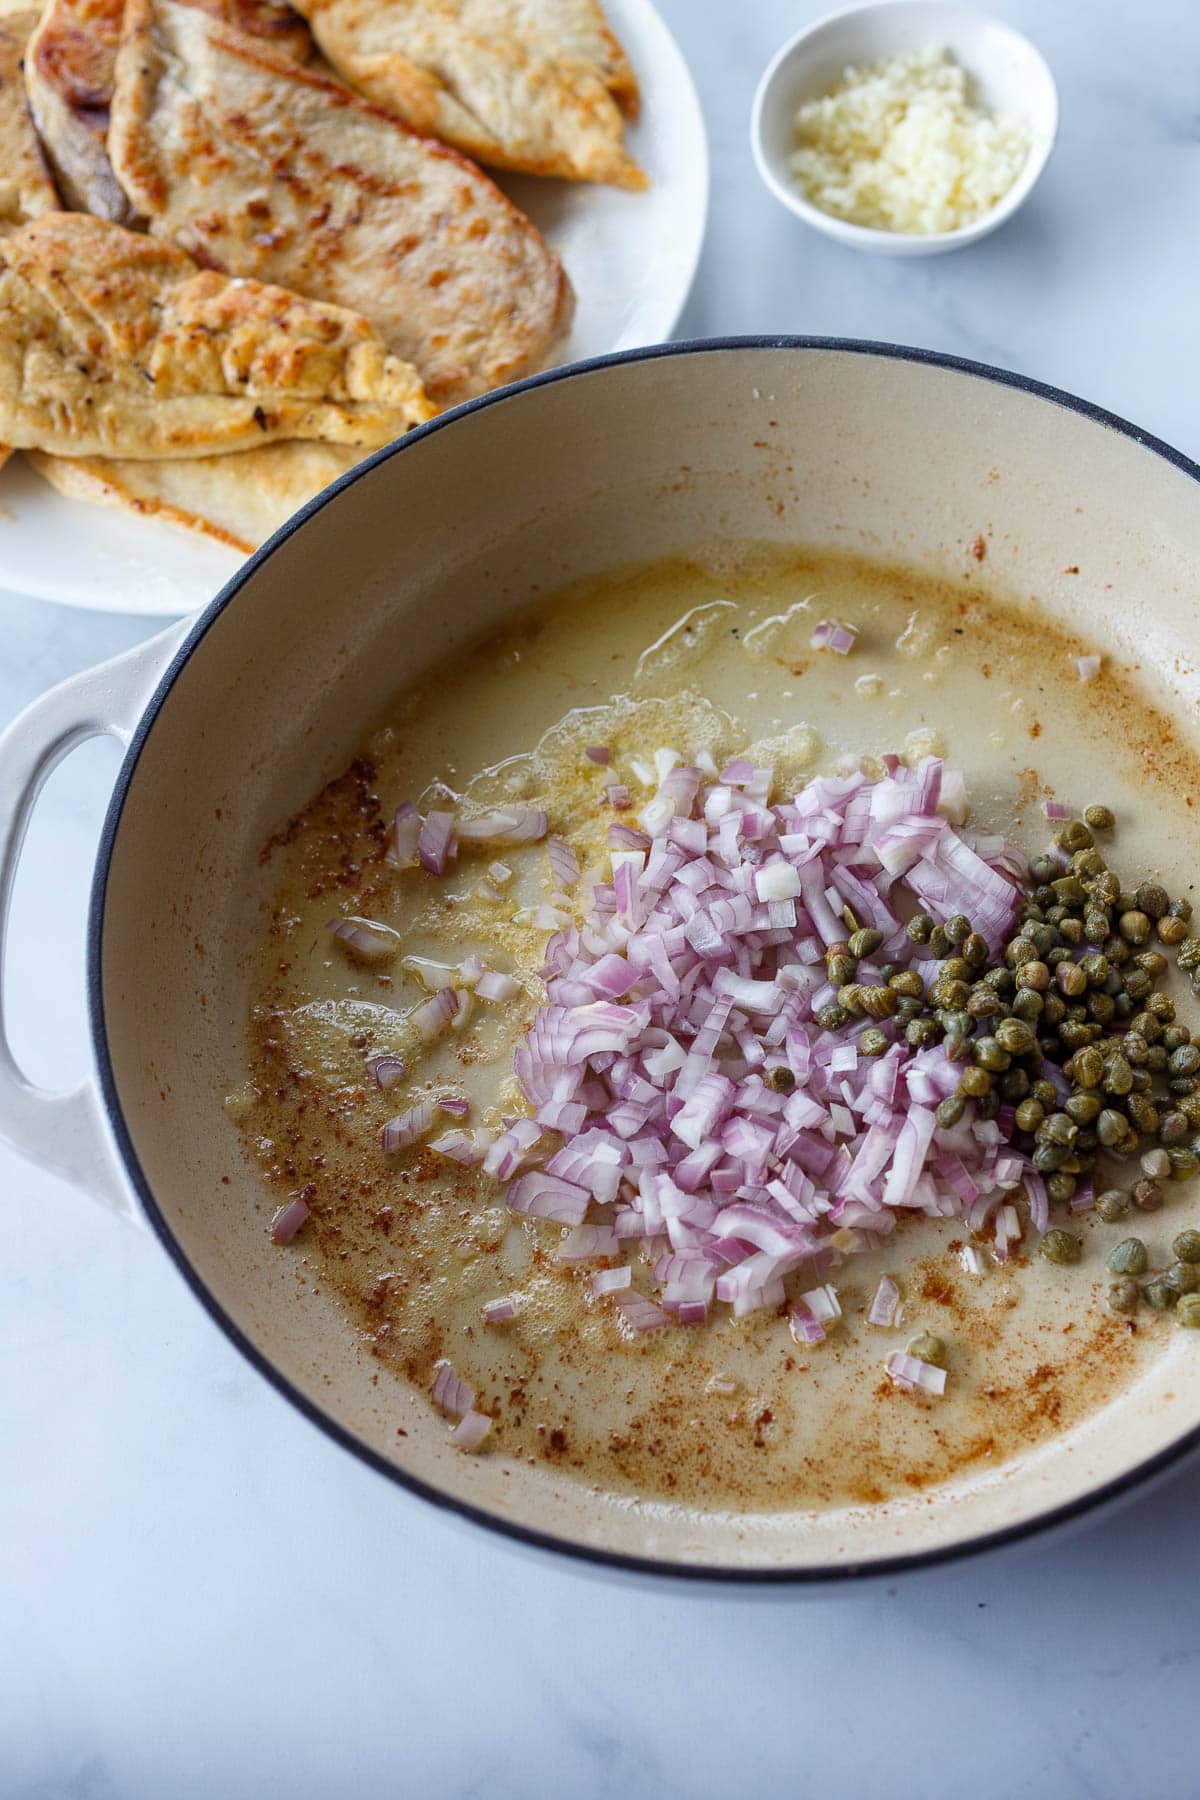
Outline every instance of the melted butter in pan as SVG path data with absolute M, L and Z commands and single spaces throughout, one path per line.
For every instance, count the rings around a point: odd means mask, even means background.
M 558 1227 L 512 1221 L 495 1184 L 419 1148 L 384 1159 L 377 1128 L 421 1093 L 467 1093 L 476 1124 L 522 1109 L 509 1074 L 512 1045 L 534 1013 L 545 934 L 517 921 L 545 892 L 545 848 L 465 853 L 443 882 L 384 862 L 390 813 L 401 800 L 448 790 L 479 807 L 517 798 L 545 805 L 587 870 L 603 866 L 607 782 L 623 779 L 641 797 L 628 760 L 668 744 L 684 755 L 757 752 L 797 785 L 846 756 L 939 752 L 967 773 L 975 822 L 1035 845 L 1045 838 L 1042 798 L 1108 802 L 1119 814 L 1113 864 L 1132 880 L 1159 873 L 1175 893 L 1187 892 L 1198 845 L 1191 804 L 1200 787 L 1194 756 L 1119 668 L 1081 685 L 1070 659 L 1091 647 L 1060 636 L 1036 615 L 989 598 L 979 585 L 939 585 L 856 561 L 746 551 L 628 572 L 544 603 L 400 697 L 353 765 L 266 847 L 279 885 L 255 983 L 245 1137 L 276 1201 L 301 1193 L 313 1215 L 287 1257 L 340 1294 L 382 1367 L 426 1390 L 436 1358 L 447 1355 L 496 1419 L 495 1453 L 549 1463 L 596 1487 L 706 1507 L 826 1506 L 919 1490 L 970 1467 L 1000 1461 L 1079 1420 L 1132 1379 L 1170 1324 L 1143 1316 L 1136 1326 L 1105 1313 L 1103 1256 L 1114 1232 L 1087 1218 L 1083 1265 L 1061 1270 L 1023 1254 L 980 1277 L 963 1270 L 961 1224 L 912 1220 L 881 1250 L 834 1275 L 845 1317 L 822 1346 L 798 1348 L 771 1313 L 636 1339 L 590 1290 L 590 1271 L 566 1271 L 554 1261 Z M 334 912 L 380 918 L 401 931 L 411 952 L 452 964 L 473 949 L 526 984 L 522 1002 L 477 1010 L 461 1033 L 449 1033 L 403 1086 L 381 1095 L 365 1069 L 372 1050 L 414 1051 L 407 1015 L 425 991 L 398 963 L 382 974 L 349 963 L 323 927 Z M 925 1328 L 951 1345 L 948 1390 L 940 1401 L 896 1391 L 883 1373 L 885 1356 Z M 886 1269 L 905 1296 L 902 1327 L 882 1332 L 864 1320 L 876 1279 Z M 850 657 L 812 652 L 812 628 L 823 617 L 853 621 L 861 634 Z M 1171 1207 L 1144 1226 L 1154 1256 L 1193 1214 L 1188 1188 L 1171 1188 Z M 497 854 L 515 870 L 502 903 L 478 897 L 478 883 Z M 482 1324 L 484 1302 L 515 1294 L 519 1317 L 501 1328 Z M 582 749 L 611 744 L 612 768 L 595 769 Z

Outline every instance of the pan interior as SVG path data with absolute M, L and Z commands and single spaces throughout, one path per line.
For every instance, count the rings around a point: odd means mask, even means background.
M 270 1205 L 219 1102 L 245 1075 L 244 1023 L 252 963 L 273 882 L 258 856 L 263 840 L 343 766 L 392 695 L 541 595 L 631 561 L 689 557 L 715 541 L 838 550 L 956 585 L 985 608 L 989 591 L 1016 595 L 1067 634 L 1106 654 L 1170 720 L 1175 743 L 1146 746 L 1151 758 L 1191 752 L 1197 675 L 1188 650 L 1197 524 L 1191 479 L 1130 439 L 1041 398 L 956 370 L 836 349 L 740 347 L 621 364 L 516 393 L 451 422 L 367 472 L 267 556 L 209 626 L 176 680 L 141 751 L 113 847 L 105 910 L 102 993 L 115 1086 L 132 1145 L 168 1232 L 214 1302 L 297 1392 L 390 1466 L 506 1523 L 616 1554 L 735 1569 L 832 1568 L 963 1543 L 1072 1502 L 1156 1454 L 1196 1425 L 1198 1388 L 1183 1346 L 1173 1339 L 1109 1406 L 998 1469 L 977 1467 L 922 1495 L 750 1514 L 592 1491 L 550 1467 L 454 1454 L 422 1397 L 381 1377 L 350 1318 L 321 1281 L 297 1281 L 296 1261 L 273 1250 L 265 1227 Z M 1168 865 L 1134 829 L 1122 835 L 1122 853 Z M 1171 850 L 1178 876 L 1187 865 L 1186 820 Z

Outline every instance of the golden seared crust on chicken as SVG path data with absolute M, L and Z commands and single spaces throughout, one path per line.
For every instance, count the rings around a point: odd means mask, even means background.
M 32 449 L 25 457 L 58 491 L 71 498 L 105 504 L 206 535 L 243 552 L 252 552 L 297 510 L 367 453 L 361 449 L 317 442 L 281 442 L 227 455 L 141 460 L 94 457 L 61 457 Z
M 423 137 L 335 81 L 297 67 L 253 39 L 170 0 L 129 0 L 109 137 L 109 155 L 126 192 L 155 235 L 180 245 L 208 265 L 274 282 L 360 311 L 377 326 L 389 348 L 417 365 L 432 399 L 442 406 L 483 392 L 542 367 L 569 323 L 573 299 L 563 268 L 534 227 L 478 168 L 454 151 Z
M 74 213 L 49 213 L 0 241 L 0 441 L 65 455 L 177 457 L 248 448 L 280 439 L 313 439 L 369 447 L 385 444 L 431 411 L 412 366 L 389 354 L 377 333 L 361 316 L 260 283 L 199 269 L 180 251 L 105 221 Z
M 58 209 L 59 201 L 50 172 L 43 155 L 29 108 L 22 71 L 22 60 L 29 38 L 38 20 L 35 10 L 0 15 L 0 232 L 9 231 L 45 212 Z
M 392 108 L 414 125 L 494 166 L 642 189 L 647 178 L 624 150 L 622 113 L 636 113 L 639 95 L 633 69 L 595 0 L 297 0 L 324 54 L 338 71 L 379 104 Z
M 36 122 L 68 205 L 121 223 L 134 216 L 110 166 L 106 145 L 116 61 L 125 7 L 124 0 L 48 0 L 27 57 L 26 80 Z M 304 20 L 281 0 L 188 0 L 188 2 L 266 41 L 281 52 L 303 60 L 311 53 L 312 41 Z

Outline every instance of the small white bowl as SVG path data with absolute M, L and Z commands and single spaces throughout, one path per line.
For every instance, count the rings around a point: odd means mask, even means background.
M 829 15 L 798 33 L 774 56 L 759 85 L 752 110 L 751 145 L 760 176 L 778 200 L 795 214 L 833 239 L 860 250 L 896 256 L 928 256 L 975 242 L 1001 225 L 1019 209 L 1037 182 L 1053 149 L 1058 123 L 1058 90 L 1045 60 L 1031 42 L 1008 25 L 968 7 L 941 0 L 884 0 Z M 830 91 L 851 65 L 859 67 L 929 45 L 943 45 L 968 73 L 981 104 L 990 112 L 1019 111 L 1029 120 L 1030 156 L 1014 184 L 995 206 L 973 222 L 953 231 L 924 235 L 888 231 L 849 223 L 822 211 L 803 196 L 790 172 L 796 110 L 802 103 Z

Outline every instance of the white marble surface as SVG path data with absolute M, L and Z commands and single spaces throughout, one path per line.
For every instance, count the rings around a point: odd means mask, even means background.
M 735 1796 L 752 1790 L 943 1800 L 1197 1792 L 1193 1726 L 1200 1631 L 1194 1595 L 1194 1472 L 1070 1538 L 998 1560 L 831 1599 L 716 1599 L 611 1585 L 510 1550 L 421 1508 L 330 1445 L 257 1379 L 191 1299 L 153 1241 L 109 1221 L 85 1199 L 0 1150 L 5 1227 L 0 1259 L 0 1800 L 319 1800 L 351 1793 L 526 1800 L 531 1796 Z M 1064 123 L 1057 157 L 1029 208 L 1005 231 L 962 256 L 895 264 L 858 258 L 803 230 L 757 187 L 745 140 L 754 79 L 770 53 L 820 2 L 661 0 L 692 64 L 708 113 L 715 173 L 711 238 L 684 328 L 690 334 L 785 330 L 847 334 L 928 345 L 1010 366 L 1087 394 L 1200 456 L 1197 410 L 1200 14 L 1192 1 L 999 0 L 998 11 L 1035 34 L 1060 80 Z M 56 774 L 31 834 L 9 962 L 18 1037 L 32 1072 L 47 1080 L 86 1066 L 80 990 L 84 880 L 116 752 L 98 744 Z M 51 682 L 143 636 L 146 622 L 69 613 L 2 596 L 1 718 Z

